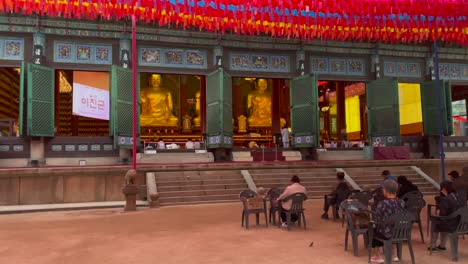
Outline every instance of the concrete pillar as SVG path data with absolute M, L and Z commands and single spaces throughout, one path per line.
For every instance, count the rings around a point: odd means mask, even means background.
M 31 139 L 30 144 L 30 160 L 36 160 L 39 162 L 36 164 L 32 164 L 30 165 L 36 166 L 40 164 L 45 162 L 44 145 L 44 140 L 42 137 L 38 139 Z
M 131 160 L 132 154 L 132 150 L 130 149 L 119 149 L 119 160 L 122 161 L 125 159 L 129 160 L 128 161 L 129 163 L 132 159 Z M 137 158 L 138 160 L 138 155 Z
M 276 135 L 281 134 L 280 119 L 280 98 L 281 80 L 279 79 L 273 79 L 272 92 L 272 106 L 271 104 L 272 110 L 271 109 L 272 117 L 272 135 Z

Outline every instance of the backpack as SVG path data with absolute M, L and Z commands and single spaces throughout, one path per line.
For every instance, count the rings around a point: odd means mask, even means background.
M 355 228 L 364 229 L 369 227 L 371 220 L 370 214 L 368 212 L 362 211 L 359 211 L 351 213 L 352 222 Z

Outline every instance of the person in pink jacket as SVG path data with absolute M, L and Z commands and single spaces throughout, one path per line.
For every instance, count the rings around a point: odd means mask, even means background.
M 306 188 L 300 184 L 300 180 L 298 176 L 294 175 L 291 180 L 291 184 L 285 188 L 284 192 L 279 196 L 277 200 L 282 200 L 293 194 L 298 193 L 302 193 L 306 194 Z M 287 211 L 291 209 L 292 201 L 290 200 L 287 201 L 282 203 L 282 208 Z M 286 215 L 283 211 L 281 214 L 282 223 L 283 221 L 282 227 L 287 227 L 286 220 Z M 295 222 L 298 220 L 298 216 L 292 213 L 291 218 L 291 222 Z

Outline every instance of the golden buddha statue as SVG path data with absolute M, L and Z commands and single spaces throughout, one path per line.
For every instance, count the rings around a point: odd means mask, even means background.
M 195 110 L 195 117 L 193 119 L 193 123 L 194 127 L 200 127 L 201 125 L 200 110 L 201 112 L 200 103 L 200 91 L 197 91 L 195 95 L 196 99 Z
M 140 122 L 141 126 L 153 126 L 170 127 L 178 125 L 178 118 L 173 115 L 173 102 L 171 93 L 169 91 L 165 91 L 161 86 L 161 74 L 152 74 L 150 78 L 149 87 L 142 91 L 141 100 L 141 111 Z
M 247 105 L 249 112 L 248 123 L 249 127 L 268 127 L 272 125 L 271 116 L 271 94 L 267 90 L 268 84 L 266 79 L 259 79 L 257 83 L 257 90 L 249 94 L 247 100 Z

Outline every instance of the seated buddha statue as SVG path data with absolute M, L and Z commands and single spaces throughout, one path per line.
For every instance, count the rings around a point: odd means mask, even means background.
M 196 99 L 195 108 L 195 115 L 193 119 L 193 123 L 194 127 L 199 127 L 201 126 L 200 109 L 200 91 L 197 91 L 195 95 Z
M 249 127 L 268 127 L 272 125 L 271 116 L 271 93 L 267 92 L 268 84 L 266 79 L 259 79 L 257 83 L 257 89 L 248 95 L 247 100 L 247 106 L 249 111 L 248 124 Z
M 178 125 L 178 118 L 173 115 L 173 103 L 172 96 L 170 92 L 165 90 L 161 87 L 161 74 L 152 74 L 150 78 L 149 87 L 148 87 L 142 91 L 141 100 L 141 105 L 140 126 L 151 126 L 170 127 Z

